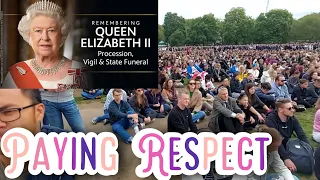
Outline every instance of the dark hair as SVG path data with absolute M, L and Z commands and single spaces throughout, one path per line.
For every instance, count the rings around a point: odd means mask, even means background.
M 203 79 L 199 76 L 197 76 L 197 78 L 196 76 L 194 80 L 197 81 L 201 81 Z
M 277 81 L 281 78 L 279 77 L 285 77 L 281 74 L 279 75 L 277 75 L 275 79 L 275 81 Z
M 164 82 L 163 87 L 163 89 L 169 90 L 168 83 L 170 81 L 174 82 L 173 81 L 172 79 L 168 79 Z M 174 86 L 172 86 L 172 89 L 174 89 Z
M 309 77 L 310 82 L 312 79 L 313 74 L 316 73 L 319 75 L 317 72 L 318 71 L 311 71 Z
M 300 84 L 304 84 L 305 83 L 309 81 L 305 79 L 300 79 L 299 82 Z
M 270 90 L 273 88 L 271 87 L 270 83 L 266 82 L 267 83 L 261 83 L 261 88 L 269 91 Z
M 249 104 L 253 106 L 253 104 L 251 103 L 255 102 L 256 95 L 255 94 L 251 95 L 249 92 L 249 88 L 250 89 L 255 86 L 253 83 L 248 83 L 245 87 L 245 93 L 248 97 Z
M 242 98 L 247 97 L 248 97 L 245 93 L 241 93 L 237 99 L 237 101 L 240 101 Z
M 21 90 L 24 95 L 28 97 L 32 100 L 32 103 L 42 103 L 41 94 L 39 89 L 23 89 Z
M 212 76 L 209 74 L 208 73 L 205 77 L 205 80 L 211 80 Z
M 233 79 L 234 78 L 240 74 L 237 72 L 236 71 L 233 75 Z
M 114 89 L 113 92 L 113 96 L 115 92 L 120 93 L 122 93 L 122 89 Z

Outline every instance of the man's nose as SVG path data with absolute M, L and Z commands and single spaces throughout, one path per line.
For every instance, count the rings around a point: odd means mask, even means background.
M 7 125 L 7 123 L 0 120 L 0 128 L 5 128 Z

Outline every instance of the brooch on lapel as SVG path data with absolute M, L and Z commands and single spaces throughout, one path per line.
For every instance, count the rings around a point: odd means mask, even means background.
M 24 69 L 18 66 L 16 67 L 21 75 L 25 75 L 27 71 Z

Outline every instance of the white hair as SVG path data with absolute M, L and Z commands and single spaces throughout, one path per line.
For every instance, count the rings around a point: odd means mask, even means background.
M 61 7 L 54 3 L 46 0 L 42 0 L 35 3 L 28 7 L 26 11 L 26 15 L 23 16 L 18 25 L 18 30 L 20 34 L 26 42 L 30 44 L 30 38 L 29 34 L 30 30 L 30 25 L 33 18 L 39 15 L 45 15 L 50 17 L 56 20 L 56 21 L 59 25 L 61 32 L 61 42 L 60 47 L 63 45 L 70 31 L 70 27 L 65 18 L 64 12 L 63 11 Z

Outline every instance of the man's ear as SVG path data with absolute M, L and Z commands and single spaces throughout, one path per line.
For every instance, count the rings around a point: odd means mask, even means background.
M 43 103 L 41 103 L 35 106 L 35 118 L 37 122 L 37 123 L 41 123 L 43 120 L 44 119 L 45 107 Z

